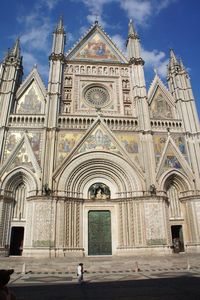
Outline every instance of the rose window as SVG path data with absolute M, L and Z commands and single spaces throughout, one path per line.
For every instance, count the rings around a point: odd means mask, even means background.
M 85 99 L 88 104 L 93 106 L 94 107 L 99 107 L 99 108 L 107 105 L 110 99 L 108 91 L 105 88 L 101 87 L 90 87 L 90 88 L 86 90 L 85 95 Z

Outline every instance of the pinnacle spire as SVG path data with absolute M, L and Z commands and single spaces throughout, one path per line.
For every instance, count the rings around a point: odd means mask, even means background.
M 183 63 L 182 59 L 180 59 L 180 66 L 181 70 L 184 70 L 185 72 L 185 67 Z
M 173 49 L 170 49 L 170 60 L 174 62 L 174 63 L 178 63 L 178 61 L 175 54 Z
M 14 57 L 19 58 L 20 56 L 20 41 L 19 36 L 16 40 L 15 44 L 13 48 L 10 52 Z
M 131 18 L 129 22 L 129 26 L 128 35 L 129 37 L 132 36 L 136 35 L 136 32 L 134 26 L 133 21 Z
M 58 33 L 64 33 L 63 17 L 64 16 L 60 16 L 60 18 L 56 27 L 56 28 L 55 32 Z
M 177 69 L 175 70 L 180 69 L 180 64 L 178 59 L 177 58 L 173 49 L 170 49 L 170 57 L 168 67 L 168 72 L 171 72 L 171 70 L 175 69 Z

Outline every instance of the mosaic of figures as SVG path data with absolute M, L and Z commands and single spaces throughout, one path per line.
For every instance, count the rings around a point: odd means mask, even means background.
M 163 150 L 165 146 L 167 139 L 167 135 L 162 134 L 156 135 L 156 133 L 153 137 L 154 146 L 156 162 L 158 164 L 160 158 L 163 152 Z M 188 159 L 186 149 L 185 140 L 183 136 L 177 135 L 172 135 L 172 137 L 175 143 L 182 154 L 187 161 Z
M 170 168 L 181 169 L 182 169 L 181 163 L 179 161 L 174 152 L 174 150 L 171 145 L 170 145 L 167 150 L 167 151 L 164 163 L 163 170 L 163 171 Z
M 151 105 L 151 117 L 153 118 L 157 118 L 166 119 L 173 118 L 172 110 L 170 106 L 167 102 L 162 93 L 158 89 L 155 95 Z
M 117 133 L 116 135 L 118 139 L 121 143 L 122 145 L 130 155 L 135 162 L 139 165 L 141 165 L 139 157 L 139 137 L 138 135 L 134 135 L 130 133 L 131 134 L 126 133 L 126 134 Z
M 32 170 L 33 172 L 35 171 L 31 161 L 30 156 L 29 156 L 26 148 L 25 145 L 19 150 L 19 151 L 16 156 L 12 163 L 7 169 L 7 171 L 11 171 L 12 170 L 16 167 L 21 166 L 25 166 Z
M 4 156 L 4 160 L 10 155 L 23 136 L 23 132 L 19 132 L 19 131 L 17 132 L 9 132 L 7 136 L 6 146 L 5 149 Z M 41 133 L 37 132 L 28 132 L 27 135 L 29 139 L 29 141 L 35 156 L 38 162 L 42 161 L 41 160 Z
M 98 127 L 90 136 L 86 139 L 81 147 L 78 152 L 79 153 L 83 153 L 83 152 L 96 150 L 103 151 L 111 151 L 120 154 L 120 152 L 117 147 L 112 141 L 110 137 L 106 133 L 102 131 L 102 129 Z
M 36 93 L 35 89 L 32 87 L 25 96 L 22 101 L 19 102 L 17 106 L 17 113 L 33 114 L 31 113 L 37 114 L 42 113 L 41 108 L 42 110 L 42 104 L 41 100 L 38 99 L 38 95 Z
M 78 75 L 80 74 L 89 75 L 97 75 L 116 76 L 128 76 L 130 75 L 129 68 L 125 67 L 115 67 L 111 66 L 111 67 L 106 66 L 82 65 L 74 65 L 70 64 L 72 65 L 66 65 L 65 68 L 65 74 L 72 74 L 74 73 Z
M 97 32 L 80 51 L 76 54 L 76 58 L 81 59 L 101 60 L 110 61 L 119 61 L 118 57 L 113 53 L 113 51 L 108 45 L 100 36 Z
M 59 165 L 68 155 L 77 142 L 81 138 L 82 134 L 79 132 L 75 132 L 71 133 L 67 132 L 60 132 L 58 135 L 58 140 L 57 157 L 57 165 Z

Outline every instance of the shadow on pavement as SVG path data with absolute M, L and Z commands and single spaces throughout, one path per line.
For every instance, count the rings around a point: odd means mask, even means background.
M 77 283 L 62 283 L 44 284 L 24 285 L 14 286 L 11 288 L 17 296 L 17 300 L 65 300 L 119 300 L 159 300 L 157 299 L 166 300 L 200 300 L 200 278 L 191 276 L 180 276 L 175 278 L 164 278 L 140 280 L 119 281 L 103 282 L 87 282 L 81 285 Z

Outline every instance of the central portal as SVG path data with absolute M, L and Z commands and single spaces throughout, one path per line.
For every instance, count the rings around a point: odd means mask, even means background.
M 111 215 L 110 211 L 89 211 L 88 214 L 88 255 L 112 255 L 112 251 L 111 232 Z

